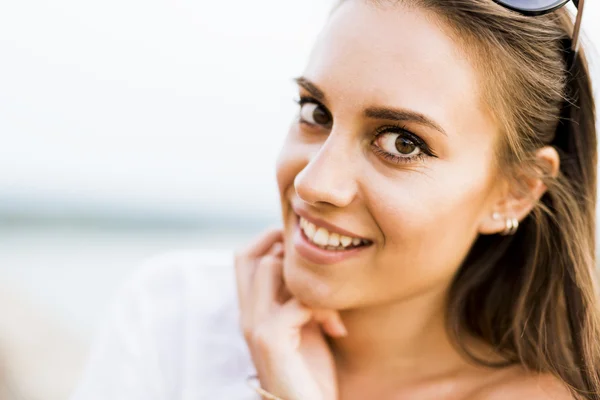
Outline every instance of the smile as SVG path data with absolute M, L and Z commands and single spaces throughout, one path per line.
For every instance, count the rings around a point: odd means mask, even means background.
M 315 224 L 318 220 L 311 221 L 297 214 L 298 219 L 296 226 L 295 234 L 293 238 L 294 248 L 301 257 L 313 264 L 320 265 L 331 265 L 340 263 L 360 256 L 373 247 L 373 242 L 367 239 L 351 236 L 351 233 L 327 223 L 323 223 L 326 227 Z
M 323 249 L 333 251 L 343 251 L 366 245 L 368 244 L 368 242 L 360 238 L 346 236 L 335 232 L 331 232 L 325 228 L 316 225 L 301 217 L 299 217 L 299 226 L 306 238 L 313 244 Z

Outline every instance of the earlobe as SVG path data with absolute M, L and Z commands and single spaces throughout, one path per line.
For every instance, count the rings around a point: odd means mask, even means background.
M 518 229 L 520 223 L 518 218 L 505 215 L 498 212 L 493 212 L 490 217 L 485 218 L 479 229 L 479 233 L 484 235 L 495 234 L 499 234 L 505 236 L 511 235 L 515 234 Z
M 492 211 L 485 217 L 480 226 L 479 231 L 480 234 L 494 234 L 511 235 L 517 232 L 519 224 L 534 208 L 547 190 L 545 180 L 554 178 L 558 175 L 560 167 L 560 158 L 556 149 L 550 146 L 546 146 L 536 151 L 535 171 L 535 175 L 525 175 L 520 179 L 509 185 L 505 193 L 493 207 Z

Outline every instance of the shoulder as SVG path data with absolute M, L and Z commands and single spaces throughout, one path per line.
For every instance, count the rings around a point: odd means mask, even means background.
M 470 400 L 496 400 L 517 399 L 540 400 L 572 400 L 573 397 L 566 385 L 553 375 L 547 374 L 541 374 L 529 373 L 519 368 L 479 390 Z
M 140 266 L 122 289 L 118 306 L 131 306 L 138 317 L 143 319 L 143 325 L 158 333 L 164 330 L 174 333 L 173 328 L 202 330 L 198 334 L 205 336 L 222 328 L 235 332 L 237 328 L 237 296 L 233 252 L 218 252 L 206 250 L 192 250 L 166 253 L 149 259 Z M 210 325 L 211 330 L 204 330 Z
M 85 372 L 73 399 L 132 399 L 217 398 L 247 398 L 246 376 L 255 370 L 238 325 L 238 306 L 233 253 L 200 250 L 175 252 L 155 257 L 142 264 L 122 288 L 113 302 L 112 308 L 93 345 Z
M 148 323 L 156 322 L 163 326 L 175 319 L 189 318 L 191 312 L 198 317 L 222 307 L 234 305 L 236 298 L 233 253 L 198 250 L 190 250 L 165 253 L 149 258 L 136 268 L 134 272 L 121 287 L 113 303 L 112 314 L 121 314 L 148 327 Z
M 115 305 L 116 309 L 113 314 L 121 317 L 117 325 L 122 327 L 129 345 L 148 362 L 156 366 L 154 376 L 161 376 L 168 393 L 184 392 L 193 393 L 200 398 L 224 398 L 239 397 L 245 388 L 244 378 L 255 370 L 238 324 L 239 314 L 233 252 L 195 251 L 174 252 L 153 257 L 142 264 L 124 287 Z
M 235 279 L 233 266 L 234 262 L 233 252 L 225 251 L 199 250 L 186 250 L 166 253 L 152 257 L 139 266 L 128 282 L 129 289 L 138 290 L 155 291 L 159 293 L 173 289 L 177 290 L 191 286 L 203 285 L 208 288 L 230 284 L 232 279 Z

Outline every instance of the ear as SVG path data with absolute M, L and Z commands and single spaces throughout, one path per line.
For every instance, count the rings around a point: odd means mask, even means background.
M 539 201 L 546 191 L 547 187 L 544 183 L 544 177 L 557 177 L 560 167 L 560 158 L 554 147 L 546 146 L 536 151 L 535 156 L 535 174 L 528 174 L 524 173 L 510 182 L 505 181 L 499 189 L 499 194 L 494 201 L 481 223 L 479 229 L 479 234 L 491 234 L 502 233 L 507 227 L 507 220 L 514 218 L 520 222 L 528 215 Z

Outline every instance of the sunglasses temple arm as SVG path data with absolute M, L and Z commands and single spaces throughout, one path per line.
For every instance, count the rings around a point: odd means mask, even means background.
M 579 48 L 580 42 L 580 34 L 583 12 L 584 10 L 585 0 L 579 0 L 578 9 L 575 23 L 574 28 L 572 40 L 572 51 L 576 54 Z

